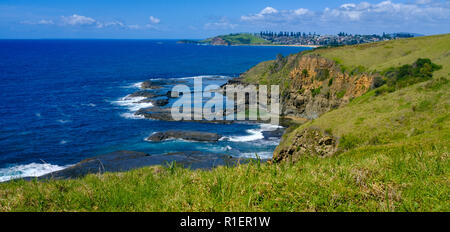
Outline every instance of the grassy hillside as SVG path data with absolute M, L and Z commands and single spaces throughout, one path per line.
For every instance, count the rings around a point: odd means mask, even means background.
M 424 57 L 431 59 L 435 64 L 444 65 L 444 68 L 435 74 L 439 76 L 450 76 L 450 46 L 450 34 L 443 34 L 445 35 L 428 36 L 382 42 L 332 48 L 324 49 L 317 49 L 313 52 L 336 61 L 350 70 L 358 66 L 362 66 L 371 71 L 381 71 L 390 67 L 413 63 L 417 58 Z
M 426 57 L 443 66 L 430 80 L 405 87 L 392 92 L 377 93 L 376 89 L 354 99 L 347 105 L 324 114 L 320 118 L 289 128 L 278 149 L 288 146 L 294 136 L 309 127 L 319 128 L 339 138 L 339 154 L 332 157 L 303 156 L 295 163 L 284 162 L 271 164 L 255 161 L 249 164 L 232 167 L 220 167 L 211 171 L 182 169 L 175 166 L 165 167 L 148 167 L 124 173 L 110 173 L 102 175 L 90 175 L 81 179 L 39 182 L 19 180 L 0 184 L 0 211 L 450 211 L 450 99 L 450 82 L 447 76 L 450 64 L 448 60 L 449 43 L 441 42 L 450 40 L 450 35 L 445 35 L 371 44 L 312 51 L 340 61 L 346 67 L 356 67 L 361 64 L 368 69 L 383 69 L 387 67 L 413 63 L 417 58 Z M 282 78 L 299 56 L 293 55 L 284 60 L 265 62 L 250 70 L 247 76 L 255 77 L 252 81 L 272 81 L 267 72 L 277 73 L 277 80 Z M 375 57 L 390 49 L 392 56 L 381 58 Z M 405 48 L 412 52 L 402 56 Z
M 266 40 L 248 33 L 241 33 L 239 34 L 233 34 L 217 36 L 227 42 L 231 45 L 251 45 L 266 44 L 270 44 L 270 42 Z M 202 42 L 206 43 L 210 43 L 213 39 L 214 38 L 210 38 L 203 41 Z

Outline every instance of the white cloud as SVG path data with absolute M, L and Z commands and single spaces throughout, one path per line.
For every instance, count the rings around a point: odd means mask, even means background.
M 55 23 L 51 20 L 47 20 L 43 19 L 39 21 L 38 20 L 37 24 L 46 25 L 50 25 Z
M 75 14 L 71 15 L 73 16 L 62 16 L 62 20 L 64 24 L 73 25 L 91 25 L 96 23 L 96 20 L 92 18 Z
M 257 22 L 276 23 L 287 22 L 303 18 L 301 17 L 309 16 L 313 14 L 313 12 L 307 9 L 303 8 L 296 9 L 292 10 L 278 10 L 272 7 L 268 6 L 256 14 L 253 14 L 241 16 L 241 20 L 245 22 L 250 22 L 254 23 Z
M 160 23 L 160 19 L 153 16 L 150 16 L 149 19 L 152 24 L 159 24 Z
M 444 5 L 436 4 L 431 1 L 422 0 L 417 3 L 395 3 L 391 1 L 384 1 L 374 4 L 364 2 L 357 4 L 345 4 L 335 9 L 326 9 L 322 15 L 322 19 L 332 21 L 336 20 L 343 21 L 347 20 L 354 21 L 364 20 L 371 21 L 397 22 L 402 23 L 407 21 L 412 22 L 418 21 L 427 22 L 445 18 L 450 20 L 450 9 Z
M 130 29 L 134 30 L 139 29 L 157 29 L 156 25 L 161 21 L 159 19 L 152 16 L 149 17 L 150 21 L 151 22 L 143 25 L 135 24 L 129 25 L 124 22 L 118 20 L 106 21 L 102 21 L 95 19 L 91 17 L 79 15 L 78 14 L 74 14 L 70 16 L 61 16 L 59 20 L 55 21 L 51 20 L 43 19 L 36 21 L 25 20 L 20 22 L 21 24 L 38 25 L 47 25 L 68 26 L 81 26 L 100 29 L 113 28 Z
M 115 20 L 117 21 L 106 22 L 102 23 L 104 22 L 98 22 L 98 21 L 96 22 L 97 28 L 114 27 L 126 27 L 126 25 L 122 22 Z
M 241 16 L 241 22 L 246 23 L 260 25 L 262 28 L 283 26 L 290 29 L 295 28 L 304 29 L 309 27 L 312 30 L 323 28 L 330 30 L 340 30 L 349 31 L 345 28 L 351 28 L 362 31 L 367 30 L 387 31 L 396 30 L 416 32 L 435 31 L 440 31 L 440 33 L 447 33 L 450 29 L 450 1 L 426 0 L 417 0 L 406 3 L 397 3 L 397 1 L 381 1 L 374 3 L 364 2 L 350 2 L 334 8 L 326 8 L 321 11 L 314 11 L 303 8 L 282 10 L 273 8 L 268 6 L 258 13 L 245 15 Z
M 221 19 L 215 22 L 206 23 L 204 26 L 204 29 L 211 30 L 228 29 L 233 29 L 237 27 L 239 25 L 231 23 L 226 17 L 222 17 Z
M 22 24 L 37 25 L 53 25 L 55 21 L 51 20 L 42 19 L 38 21 L 31 21 L 27 20 L 19 22 Z

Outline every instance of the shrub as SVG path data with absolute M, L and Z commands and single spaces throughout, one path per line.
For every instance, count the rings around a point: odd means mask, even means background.
M 328 86 L 331 86 L 333 83 L 333 78 L 330 78 L 328 82 Z
M 312 91 L 311 89 L 312 97 L 318 96 L 316 95 L 320 94 L 322 87 L 318 87 L 320 88 L 312 89 Z
M 373 80 L 371 88 L 372 87 L 373 89 L 378 88 L 384 85 L 387 82 L 380 76 L 376 76 Z
M 302 71 L 302 76 L 305 77 L 305 78 L 309 76 L 308 70 L 304 69 Z
M 327 69 L 319 69 L 316 76 L 316 79 L 320 81 L 323 81 L 329 78 L 330 76 L 329 70 Z
M 395 87 L 385 86 L 383 86 L 375 90 L 375 96 L 377 96 L 381 95 L 385 93 L 390 93 L 395 91 Z
M 433 72 L 442 68 L 442 66 L 432 63 L 430 59 L 424 58 L 426 59 L 420 58 L 411 65 L 407 64 L 396 68 L 393 67 L 389 68 L 383 72 L 387 79 L 387 85 L 396 89 L 405 88 L 403 87 L 409 86 L 421 82 L 429 80 L 432 78 L 432 74 Z
M 344 90 L 342 91 L 338 91 L 336 94 L 337 98 L 340 99 L 344 97 L 346 93 L 346 91 Z

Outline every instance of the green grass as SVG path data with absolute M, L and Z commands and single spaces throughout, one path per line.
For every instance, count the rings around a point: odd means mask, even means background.
M 450 46 L 450 34 L 429 36 L 395 40 L 382 42 L 332 48 L 314 50 L 313 53 L 319 54 L 325 57 L 336 61 L 342 65 L 347 71 L 356 70 L 381 71 L 391 67 L 396 67 L 406 64 L 410 64 L 422 57 L 427 57 L 434 62 L 445 67 L 441 70 L 437 71 L 435 75 L 446 77 L 450 76 Z
M 270 44 L 270 42 L 266 40 L 248 33 L 238 33 L 240 34 L 236 34 L 222 35 L 217 37 L 221 38 L 232 45 L 259 45 Z M 201 41 L 205 43 L 206 43 L 210 42 L 214 38 L 210 38 L 208 39 Z

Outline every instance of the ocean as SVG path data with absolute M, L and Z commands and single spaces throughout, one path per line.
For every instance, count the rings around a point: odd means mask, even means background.
M 13 178 L 28 176 L 38 176 L 67 167 L 87 158 L 102 154 L 119 150 L 141 151 L 155 155 L 173 152 L 188 151 L 203 151 L 211 153 L 228 154 L 237 157 L 255 157 L 255 153 L 268 160 L 280 139 L 268 139 L 261 135 L 267 125 L 242 123 L 226 124 L 213 124 L 189 122 L 171 122 L 143 119 L 134 115 L 139 108 L 152 107 L 151 103 L 136 103 L 125 96 L 137 91 L 141 81 L 159 79 L 190 80 L 201 77 L 213 84 L 223 84 L 229 79 L 237 76 L 260 62 L 273 59 L 279 54 L 287 55 L 309 49 L 300 47 L 262 46 L 207 46 L 188 44 L 177 44 L 175 40 L 0 40 L 0 182 Z M 206 143 L 177 140 L 172 140 L 161 143 L 151 143 L 143 140 L 153 133 L 170 129 L 215 132 L 227 138 L 215 143 Z

